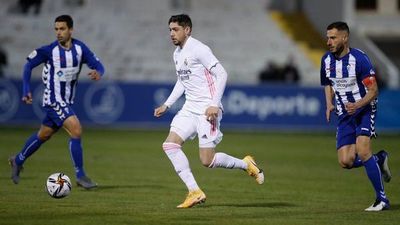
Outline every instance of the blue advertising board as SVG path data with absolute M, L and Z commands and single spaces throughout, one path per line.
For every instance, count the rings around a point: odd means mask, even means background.
M 335 120 L 328 125 L 325 118 L 325 101 L 322 88 L 318 87 L 313 88 L 305 87 L 276 85 L 244 86 L 228 85 L 223 97 L 224 113 L 222 124 L 223 128 L 282 130 L 297 130 L 311 132 L 315 130 L 335 130 Z M 164 84 L 130 83 L 99 81 L 101 82 L 85 82 L 79 83 L 75 98 L 74 110 L 83 124 L 86 125 L 114 127 L 167 128 L 174 115 L 180 108 L 184 101 L 183 96 L 162 118 L 155 118 L 153 114 L 154 108 L 163 103 L 171 92 L 173 85 Z M 38 125 L 43 115 L 41 104 L 43 85 L 37 81 L 31 83 L 34 101 L 33 105 L 26 105 L 22 103 L 20 90 L 22 86 L 21 81 L 2 79 L 0 83 L 0 125 Z M 400 91 L 387 91 L 381 93 L 379 105 L 377 127 L 393 131 L 400 131 L 400 106 L 398 102 Z

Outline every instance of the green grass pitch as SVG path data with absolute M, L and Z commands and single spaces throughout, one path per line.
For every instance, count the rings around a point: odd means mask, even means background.
M 382 135 L 373 142 L 374 151 L 384 148 L 390 152 L 390 164 L 393 176 L 392 181 L 384 186 L 392 206 L 391 210 L 375 213 L 367 213 L 362 210 L 374 202 L 374 193 L 363 168 L 348 170 L 341 169 L 337 163 L 334 133 L 319 134 L 251 133 L 225 132 L 223 142 L 218 146 L 219 150 L 241 158 L 247 154 L 252 154 L 265 172 L 266 183 L 259 185 L 243 171 L 233 170 L 204 168 L 198 159 L 197 140 L 185 144 L 184 148 L 198 183 L 207 196 L 207 203 L 191 209 L 176 209 L 175 207 L 184 200 L 186 189 L 174 171 L 168 159 L 161 149 L 161 145 L 167 134 L 167 129 L 163 131 L 117 130 L 91 129 L 84 130 L 83 142 L 84 150 L 84 161 L 87 174 L 100 185 L 98 189 L 87 191 L 76 187 L 74 173 L 67 146 L 68 138 L 64 131 L 59 132 L 25 163 L 25 167 L 19 185 L 14 185 L 10 179 L 10 169 L 6 159 L 20 149 L 28 136 L 36 130 L 28 128 L 0 128 L 0 225 L 63 224 L 95 225 L 104 224 L 116 225 L 125 224 L 205 224 L 231 225 L 242 224 L 246 225 L 267 224 L 314 224 L 332 225 L 345 224 L 400 224 L 400 135 Z M 44 186 L 47 176 L 55 172 L 65 172 L 73 182 L 72 194 L 63 199 L 53 199 L 45 193 Z

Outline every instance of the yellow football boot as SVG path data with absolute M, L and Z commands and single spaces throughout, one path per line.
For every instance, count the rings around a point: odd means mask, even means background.
M 246 170 L 249 175 L 255 178 L 257 183 L 259 184 L 263 184 L 264 182 L 264 175 L 263 170 L 259 168 L 255 162 L 254 158 L 251 156 L 247 156 L 242 159 L 247 163 L 248 167 L 247 170 Z
M 191 191 L 189 192 L 184 202 L 177 206 L 177 208 L 190 208 L 198 204 L 204 203 L 206 200 L 206 196 L 204 192 L 202 190 L 198 189 L 199 190 Z

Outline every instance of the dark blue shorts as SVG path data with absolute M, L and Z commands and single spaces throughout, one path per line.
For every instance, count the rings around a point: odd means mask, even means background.
M 62 106 L 58 104 L 55 106 L 46 106 L 43 108 L 46 114 L 45 117 L 42 122 L 43 125 L 50 127 L 54 129 L 58 129 L 63 126 L 64 121 L 69 117 L 75 115 L 74 111 L 73 110 L 69 105 L 65 106 Z
M 356 114 L 351 116 L 347 115 L 342 118 L 339 118 L 338 122 L 337 131 L 337 141 L 336 148 L 338 149 L 345 145 L 356 144 L 356 137 L 361 136 L 376 137 L 375 128 L 376 112 L 376 108 L 367 107 L 361 111 Z

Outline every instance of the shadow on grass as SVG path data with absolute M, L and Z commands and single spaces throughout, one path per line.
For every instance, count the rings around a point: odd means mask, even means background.
M 166 187 L 167 186 L 158 185 L 139 184 L 135 185 L 99 185 L 98 187 L 91 189 L 88 190 L 90 191 L 98 191 L 114 189 L 165 189 Z
M 400 210 L 400 204 L 392 204 L 391 203 L 389 211 L 390 210 Z
M 241 207 L 248 208 L 252 207 L 267 208 L 279 208 L 296 207 L 296 205 L 291 203 L 285 202 L 267 202 L 263 203 L 246 203 L 242 204 L 238 203 L 234 203 L 230 204 L 231 203 L 223 204 L 213 204 L 201 206 L 204 207 L 215 207 L 219 206 L 234 207 Z
M 3 184 L 7 184 L 14 185 L 15 187 L 19 186 L 23 187 L 23 185 L 27 185 L 29 183 L 38 179 L 38 177 L 32 176 L 24 176 L 20 177 L 19 183 L 18 184 L 14 184 L 11 178 L 11 174 L 8 176 L 4 177 L 0 177 L 0 182 Z M 46 180 L 44 178 L 43 183 L 43 185 Z M 1 182 L 6 182 L 4 183 Z

